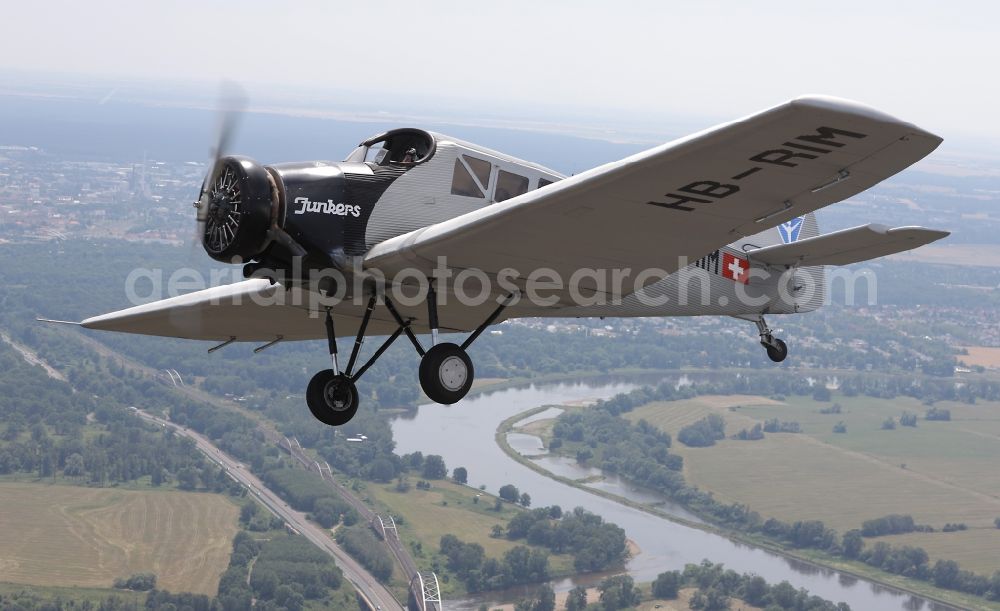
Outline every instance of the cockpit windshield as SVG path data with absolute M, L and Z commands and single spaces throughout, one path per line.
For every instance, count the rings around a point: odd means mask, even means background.
M 414 165 L 425 162 L 433 156 L 435 149 L 435 141 L 432 135 L 425 131 L 413 128 L 401 128 L 382 133 L 363 141 L 348 157 L 345 161 L 354 162 L 366 162 L 378 165 Z

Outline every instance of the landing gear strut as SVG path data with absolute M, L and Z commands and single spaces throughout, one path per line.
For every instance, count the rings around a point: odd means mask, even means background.
M 327 333 L 329 350 L 333 368 L 318 372 L 309 382 L 306 395 L 308 407 L 313 415 L 323 423 L 333 426 L 339 426 L 349 421 L 357 411 L 359 399 L 355 383 L 349 372 L 341 373 L 339 367 L 336 339 L 333 320 L 328 307 L 325 322 Z
M 329 351 L 333 367 L 319 372 L 310 381 L 306 395 L 309 409 L 318 420 L 333 427 L 349 422 L 358 409 L 359 397 L 355 383 L 391 345 L 399 336 L 405 334 L 421 357 L 419 369 L 419 381 L 424 392 L 433 402 L 452 404 L 462 399 L 470 390 L 474 377 L 474 367 L 466 350 L 513 300 L 514 295 L 509 295 L 461 345 L 437 342 L 439 328 L 436 293 L 431 285 L 428 295 L 428 320 L 431 333 L 431 348 L 425 351 L 410 327 L 412 319 L 404 320 L 388 297 L 384 297 L 385 306 L 398 325 L 397 329 L 356 373 L 354 369 L 377 298 L 374 293 L 370 298 L 345 370 L 340 372 L 334 324 L 329 307 L 326 312 L 326 327 Z
M 758 330 L 761 344 L 765 349 L 768 356 L 773 362 L 782 362 L 787 357 L 788 351 L 787 345 L 783 340 L 774 337 L 763 316 L 760 316 L 754 321 Z

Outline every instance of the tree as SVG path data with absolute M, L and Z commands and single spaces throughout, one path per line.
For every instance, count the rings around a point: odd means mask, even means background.
M 827 402 L 831 400 L 831 393 L 829 389 L 824 385 L 820 384 L 816 388 L 813 393 L 813 399 L 816 401 Z
M 833 433 L 843 434 L 847 434 L 847 429 L 846 425 L 843 421 L 839 421 L 833 428 Z
M 929 421 L 950 421 L 951 417 L 949 409 L 932 407 L 925 413 L 925 419 Z
M 443 458 L 439 455 L 427 455 L 424 459 L 423 463 L 422 474 L 425 479 L 444 479 L 447 475 L 447 470 Z
M 511 484 L 506 484 L 499 489 L 499 497 L 504 500 L 515 504 L 519 499 L 520 495 L 518 488 Z
M 240 515 L 240 522 L 247 524 L 257 515 L 257 504 L 252 501 L 248 501 L 241 506 Z
M 466 468 L 462 467 L 456 467 L 453 471 L 452 475 L 452 479 L 456 482 L 462 484 L 467 484 L 468 478 L 468 473 Z
M 717 414 L 709 414 L 709 415 L 689 425 L 682 428 L 678 433 L 677 440 L 686 445 L 692 447 L 707 447 L 715 444 L 715 440 L 725 439 L 725 427 L 723 418 Z
M 531 503 L 531 496 L 525 492 L 520 494 L 519 501 L 520 505 L 526 508 L 530 507 Z
M 768 593 L 768 586 L 765 580 L 761 577 L 755 575 L 745 582 L 742 599 L 752 605 L 760 607 L 764 605 L 764 602 Z
M 842 542 L 843 554 L 846 558 L 855 559 L 859 557 L 864 546 L 861 530 L 853 529 L 846 532 L 843 536 Z
M 653 596 L 659 599 L 676 599 L 683 580 L 681 574 L 677 571 L 667 571 L 669 572 L 660 573 L 652 584 L 652 592 Z
M 368 477 L 373 481 L 385 483 L 390 482 L 396 475 L 396 470 L 392 461 L 385 457 L 378 457 L 368 466 Z
M 63 470 L 64 474 L 69 477 L 78 477 L 84 475 L 85 470 L 83 458 L 79 453 L 73 453 L 67 457 L 64 469 Z
M 537 600 L 533 607 L 532 611 L 554 611 L 556 606 L 555 601 L 555 592 L 549 585 L 545 585 L 539 590 Z
M 957 583 L 960 571 L 959 566 L 955 561 L 947 560 L 938 560 L 935 564 L 932 570 L 932 578 L 936 586 L 944 588 L 953 588 Z
M 565 605 L 566 611 L 583 611 L 587 605 L 587 592 L 585 587 L 581 586 L 578 586 L 569 591 Z
M 285 609 L 288 611 L 300 611 L 304 605 L 304 597 L 287 584 L 282 584 L 277 589 L 275 593 L 274 600 Z
M 714 586 L 706 590 L 699 590 L 692 598 L 690 604 L 691 609 L 706 611 L 724 611 L 729 609 L 729 600 L 725 593 Z
M 192 490 L 197 486 L 198 476 L 194 469 L 188 467 L 183 468 L 177 473 L 178 487 L 183 490 Z
M 892 417 L 888 417 L 881 425 L 882 430 L 893 430 L 896 428 L 895 421 Z
M 599 585 L 601 607 L 606 611 L 629 608 L 639 603 L 640 593 L 634 586 L 634 581 L 629 575 L 618 575 L 603 580 Z
M 280 584 L 280 581 L 276 573 L 270 570 L 262 570 L 258 568 L 251 575 L 251 585 L 257 596 L 265 600 L 273 598 Z

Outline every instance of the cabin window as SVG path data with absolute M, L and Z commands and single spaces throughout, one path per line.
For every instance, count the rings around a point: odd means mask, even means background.
M 544 178 L 539 178 L 538 184 L 538 188 L 540 188 L 553 184 L 554 181 Z
M 455 162 L 453 180 L 451 190 L 451 194 L 469 197 L 484 198 L 484 193 L 467 167 L 460 158 L 456 158 Z
M 480 185 L 485 189 L 489 183 L 491 168 L 491 164 L 484 160 L 468 156 L 469 155 L 462 155 L 463 159 L 475 175 L 478 180 Z
M 520 195 L 528 191 L 529 179 L 523 176 L 502 170 L 500 169 L 495 191 L 495 201 L 500 202 Z

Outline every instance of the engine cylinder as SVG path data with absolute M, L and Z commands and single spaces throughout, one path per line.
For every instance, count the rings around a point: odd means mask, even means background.
M 228 156 L 219 160 L 220 168 L 211 184 L 203 187 L 202 196 L 208 190 L 207 207 L 203 243 L 205 250 L 213 259 L 228 263 L 249 261 L 261 252 L 266 245 L 267 231 L 271 224 L 276 196 L 267 172 L 262 165 L 246 157 Z

